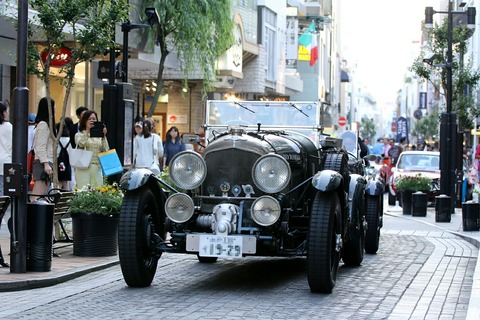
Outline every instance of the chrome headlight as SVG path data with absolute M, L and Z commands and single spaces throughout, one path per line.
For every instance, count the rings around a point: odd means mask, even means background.
M 253 220 L 258 224 L 262 226 L 269 226 L 275 223 L 279 218 L 281 213 L 281 209 L 280 204 L 276 199 L 270 196 L 261 196 L 252 203 L 251 210 L 251 215 Z
M 275 193 L 284 189 L 289 183 L 291 175 L 291 170 L 287 161 L 282 157 L 276 154 L 268 154 L 259 158 L 255 163 L 252 170 L 252 177 L 255 184 L 261 191 L 268 193 Z
M 192 199 L 187 195 L 183 193 L 176 193 L 168 198 L 165 204 L 165 209 L 167 217 L 174 222 L 179 223 L 183 223 L 189 220 L 193 216 L 194 210 L 194 204 Z
M 207 167 L 205 161 L 198 153 L 191 151 L 185 151 L 177 154 L 173 157 L 169 165 L 169 174 L 172 181 L 176 186 L 182 189 L 189 190 L 194 189 L 201 185 L 204 180 L 205 180 L 207 172 Z

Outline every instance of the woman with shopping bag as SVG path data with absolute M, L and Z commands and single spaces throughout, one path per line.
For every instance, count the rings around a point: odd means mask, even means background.
M 104 125 L 101 137 L 92 136 L 92 129 L 98 121 L 97 113 L 93 110 L 87 110 L 82 116 L 79 126 L 80 132 L 76 133 L 75 137 L 76 149 L 72 150 L 84 150 L 82 157 L 91 157 L 90 162 L 85 165 L 75 167 L 75 178 L 77 187 L 82 188 L 88 185 L 95 187 L 103 185 L 103 178 L 102 169 L 98 157 L 99 153 L 109 150 L 108 140 L 106 139 L 107 129 Z M 79 159 L 72 156 L 71 162 L 73 167 L 75 162 Z
M 153 122 L 150 118 L 143 121 L 143 125 L 142 132 L 134 138 L 134 166 L 137 168 L 146 168 L 150 169 L 153 173 L 158 175 L 160 172 L 159 161 L 163 156 L 163 144 L 161 138 L 157 134 L 153 133 L 154 126 Z

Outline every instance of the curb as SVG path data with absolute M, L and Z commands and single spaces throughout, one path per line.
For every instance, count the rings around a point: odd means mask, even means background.
M 27 290 L 39 288 L 47 287 L 62 283 L 96 271 L 102 270 L 110 267 L 119 264 L 119 260 L 115 261 L 102 262 L 95 265 L 86 267 L 78 268 L 72 271 L 67 271 L 59 275 L 51 276 L 39 279 L 22 280 L 18 280 L 8 281 L 0 283 L 0 292 L 6 292 Z
M 467 316 L 466 319 L 469 320 L 476 320 L 480 319 L 480 260 L 477 254 L 477 261 L 474 273 L 473 275 L 472 288 L 469 300 Z M 415 219 L 407 215 L 407 216 L 392 214 L 387 211 L 383 214 L 394 217 L 401 218 L 414 221 L 423 223 L 453 234 L 461 238 L 475 246 L 476 248 L 480 249 L 480 241 L 466 234 L 455 231 L 450 230 L 429 222 Z

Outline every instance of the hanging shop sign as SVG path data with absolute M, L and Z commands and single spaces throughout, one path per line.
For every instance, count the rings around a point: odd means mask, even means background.
M 54 51 L 52 48 L 50 55 L 51 57 L 50 66 L 53 67 L 63 67 L 70 63 L 71 58 L 72 54 L 69 48 L 65 47 L 62 47 Z M 49 51 L 46 47 L 46 49 L 42 51 L 41 56 L 43 63 L 46 63 L 49 52 Z

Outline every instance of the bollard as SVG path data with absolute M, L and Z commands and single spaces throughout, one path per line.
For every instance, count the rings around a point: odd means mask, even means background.
M 451 220 L 451 197 L 446 195 L 441 194 L 443 195 L 436 196 L 435 199 L 435 222 L 450 222 Z
M 51 267 L 53 251 L 53 227 L 54 205 L 42 200 L 38 200 L 27 204 L 27 246 L 26 269 L 28 271 L 50 271 Z
M 479 223 L 479 218 L 480 204 L 476 202 L 470 200 L 463 203 L 462 204 L 462 214 L 463 230 L 466 231 L 478 231 L 480 230 Z
M 427 213 L 427 194 L 423 192 L 419 191 L 418 191 L 412 194 L 412 216 L 425 217 L 426 217 Z

